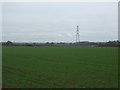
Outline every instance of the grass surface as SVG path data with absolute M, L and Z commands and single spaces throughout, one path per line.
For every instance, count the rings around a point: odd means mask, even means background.
M 59 47 L 3 47 L 2 50 L 3 50 L 2 55 L 3 61 L 3 87 L 11 87 L 18 88 L 16 87 L 33 88 L 83 88 L 117 88 L 118 86 L 118 48 L 110 47 Z

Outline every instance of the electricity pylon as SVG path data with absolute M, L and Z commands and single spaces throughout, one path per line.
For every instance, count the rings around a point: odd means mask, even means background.
M 77 26 L 76 38 L 76 43 L 79 43 L 80 41 L 80 37 L 79 30 L 79 26 Z

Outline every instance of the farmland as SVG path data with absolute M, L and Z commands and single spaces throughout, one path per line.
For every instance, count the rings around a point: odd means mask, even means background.
M 2 47 L 2 63 L 3 67 L 2 74 L 3 74 L 2 81 L 3 87 L 13 88 L 17 88 L 21 87 L 26 88 L 117 88 L 118 86 L 118 48 L 112 47 L 50 47 L 44 46 L 46 47 L 26 47 L 28 46 L 19 47 L 11 46 L 5 47 L 6 46 Z

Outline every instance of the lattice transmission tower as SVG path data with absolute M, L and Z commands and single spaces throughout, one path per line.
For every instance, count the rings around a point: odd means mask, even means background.
M 79 43 L 80 41 L 80 37 L 79 30 L 79 26 L 77 26 L 76 38 L 76 43 Z

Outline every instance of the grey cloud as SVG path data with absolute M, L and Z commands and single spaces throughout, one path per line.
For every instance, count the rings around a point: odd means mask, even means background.
M 36 41 L 40 42 L 49 41 L 58 41 L 56 42 L 62 41 L 69 42 L 73 42 L 75 41 L 76 27 L 78 24 L 80 28 L 80 32 L 81 40 L 92 41 L 101 41 L 116 40 L 118 37 L 118 28 L 117 23 L 118 18 L 117 17 L 118 13 L 117 8 L 117 3 L 104 3 L 106 2 L 100 3 L 92 3 L 94 2 L 88 3 L 61 3 L 27 3 L 23 2 L 25 3 L 3 3 L 3 41 L 11 40 L 12 41 L 29 41 L 33 42 Z

